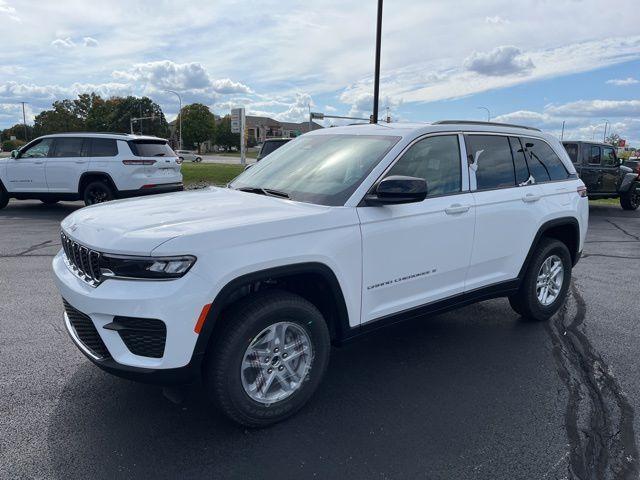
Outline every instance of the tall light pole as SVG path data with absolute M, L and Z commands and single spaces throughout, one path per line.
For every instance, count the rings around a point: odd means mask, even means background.
M 380 71 L 381 38 L 382 20 L 383 0 L 378 0 L 377 19 L 376 45 L 375 62 L 374 85 L 373 114 L 372 113 L 371 123 L 378 123 L 378 117 L 379 93 Z
M 606 137 L 607 129 L 609 122 L 607 119 L 603 119 L 605 122 L 605 124 L 603 136 L 603 143 L 606 142 Z
M 171 90 L 166 90 L 167 92 L 175 94 L 178 98 L 179 102 L 178 127 L 179 127 L 179 150 L 182 150 L 182 127 L 181 120 L 182 102 L 180 94 L 178 92 Z
M 488 123 L 491 119 L 491 113 L 489 109 L 487 107 L 483 106 L 479 106 L 478 109 L 482 109 L 486 111 L 487 113 L 487 121 Z
M 23 120 L 24 131 L 25 141 L 26 142 L 28 141 L 27 128 L 26 119 L 25 108 L 25 104 L 28 102 L 21 101 L 23 102 L 19 102 L 22 104 Z

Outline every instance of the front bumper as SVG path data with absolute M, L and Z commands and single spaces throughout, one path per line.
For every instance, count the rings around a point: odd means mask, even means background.
M 169 281 L 141 281 L 108 279 L 97 287 L 92 287 L 71 272 L 64 261 L 63 253 L 59 252 L 53 260 L 53 269 L 57 286 L 63 298 L 73 310 L 84 315 L 108 353 L 98 354 L 82 342 L 65 311 L 65 326 L 75 344 L 94 363 L 108 372 L 124 377 L 153 383 L 172 383 L 189 381 L 198 375 L 202 354 L 194 355 L 198 334 L 194 332 L 194 327 L 210 292 L 206 287 L 206 283 L 193 271 L 181 278 Z M 104 327 L 113 323 L 115 317 L 126 317 L 161 320 L 166 326 L 166 338 L 162 356 L 157 358 L 133 354 L 118 331 Z

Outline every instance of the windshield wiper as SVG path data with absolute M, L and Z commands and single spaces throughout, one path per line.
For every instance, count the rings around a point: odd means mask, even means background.
M 259 194 L 263 195 L 289 199 L 290 197 L 288 193 L 277 190 L 257 187 L 240 187 L 235 190 L 246 192 Z

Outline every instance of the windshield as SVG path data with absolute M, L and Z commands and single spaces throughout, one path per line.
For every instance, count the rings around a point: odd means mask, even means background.
M 243 173 L 228 186 L 235 189 L 260 189 L 276 191 L 285 194 L 292 200 L 331 206 L 342 206 L 375 166 L 398 141 L 400 137 L 383 136 L 341 135 L 326 135 L 302 136 L 284 145 Z

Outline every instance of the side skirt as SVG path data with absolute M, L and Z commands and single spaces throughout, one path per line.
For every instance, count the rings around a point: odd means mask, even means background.
M 427 304 L 375 319 L 357 327 L 353 327 L 348 329 L 343 337 L 336 342 L 339 345 L 361 338 L 372 332 L 389 326 L 420 317 L 428 317 L 465 306 L 471 304 L 490 299 L 509 296 L 516 293 L 520 285 L 520 279 L 513 279 L 459 294 Z

